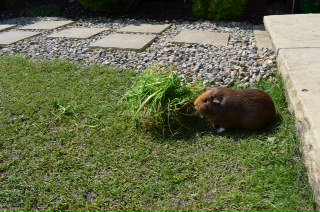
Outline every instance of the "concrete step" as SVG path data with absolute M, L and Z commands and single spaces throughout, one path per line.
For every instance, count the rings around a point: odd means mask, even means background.
M 46 37 L 57 38 L 61 37 L 65 38 L 82 39 L 84 39 L 89 38 L 100 33 L 104 31 L 109 30 L 109 28 L 70 28 L 68 29 L 62 30 L 49 35 Z
M 170 24 L 140 24 L 136 25 L 130 25 L 119 30 L 117 31 L 119 32 L 123 32 L 140 33 L 150 33 L 159 34 L 163 32 L 171 26 Z
M 264 19 L 264 23 L 266 28 L 269 33 L 274 46 L 277 51 L 284 48 L 312 48 L 316 47 L 320 48 L 320 14 L 298 14 L 294 15 L 284 15 L 266 16 Z
M 25 39 L 35 36 L 41 33 L 37 32 L 32 32 L 28 31 L 14 30 L 16 31 L 12 31 L 1 33 L 0 36 L 0 46 L 12 44 Z
M 74 22 L 69 20 L 67 21 L 41 21 L 25 26 L 20 28 L 20 29 L 27 30 L 47 30 L 54 29 L 71 24 Z
M 122 34 L 114 33 L 116 34 L 111 34 L 89 45 L 89 47 L 94 48 L 100 48 L 113 49 L 126 50 L 140 52 L 142 51 L 150 45 L 156 37 L 157 36 L 152 34 L 148 35 L 130 34 Z
M 268 48 L 269 49 L 273 49 L 273 45 L 272 44 L 271 39 L 268 32 L 266 30 L 264 26 L 265 25 L 254 25 L 253 27 L 253 31 L 256 42 L 256 45 L 258 49 Z
M 301 140 L 303 153 L 310 180 L 315 192 L 316 201 L 320 206 L 320 106 L 320 18 L 320 14 L 301 14 L 297 15 L 268 16 L 264 17 L 264 23 L 270 35 L 272 42 L 275 47 L 277 54 L 278 68 L 284 79 L 288 100 L 296 118 L 296 126 Z

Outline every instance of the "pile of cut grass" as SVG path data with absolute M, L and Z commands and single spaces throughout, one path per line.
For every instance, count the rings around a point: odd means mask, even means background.
M 194 116 L 195 112 L 193 101 L 197 98 L 197 96 L 207 88 L 198 84 L 187 84 L 175 71 L 168 69 L 161 72 L 155 68 L 145 70 L 140 76 L 139 74 L 133 86 L 126 94 L 124 98 L 131 102 L 130 112 L 135 121 L 136 125 L 138 128 L 142 127 L 150 132 L 157 133 L 164 135 L 168 133 L 172 135 L 179 133 L 182 128 L 186 127 L 183 123 L 186 117 Z

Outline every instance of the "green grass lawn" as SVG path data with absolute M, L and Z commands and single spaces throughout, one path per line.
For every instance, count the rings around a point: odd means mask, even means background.
M 308 182 L 295 131 L 293 117 L 283 105 L 284 97 L 280 82 L 264 85 L 271 92 L 277 103 L 279 118 L 277 123 L 265 131 L 254 133 L 243 131 L 234 131 L 218 136 L 209 128 L 191 130 L 183 137 L 158 138 L 133 128 L 134 122 L 127 114 L 129 104 L 119 101 L 132 84 L 135 75 L 132 71 L 105 67 L 88 67 L 61 61 L 35 62 L 18 57 L 0 57 L 0 210 L 316 210 L 315 202 Z

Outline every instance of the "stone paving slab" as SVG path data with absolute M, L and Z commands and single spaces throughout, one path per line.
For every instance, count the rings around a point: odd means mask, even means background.
M 308 169 L 309 177 L 315 191 L 316 200 L 320 205 L 320 48 L 296 48 L 292 49 L 280 49 L 277 57 L 279 69 L 284 79 L 288 96 L 289 102 L 294 112 L 296 119 L 296 124 L 301 142 L 305 163 Z
M 33 24 L 22 27 L 19 29 L 28 30 L 43 30 L 54 29 L 71 24 L 74 21 L 40 21 Z
M 253 31 L 256 42 L 256 46 L 260 49 L 266 48 L 270 49 L 274 49 L 273 48 L 272 44 L 271 39 L 268 33 L 265 29 L 264 25 L 254 25 L 253 27 Z
M 3 31 L 11 29 L 15 27 L 17 25 L 13 25 L 5 24 L 4 25 L 0 25 L 0 32 Z
M 156 35 L 146 35 L 126 34 L 119 34 L 115 33 L 117 34 L 111 34 L 102 39 L 95 42 L 89 45 L 89 47 L 94 48 L 107 48 L 123 50 L 130 50 L 139 52 L 143 51 L 146 47 L 152 43 L 152 42 L 156 37 Z
M 69 28 L 49 35 L 46 37 L 57 38 L 63 37 L 70 38 L 79 39 L 83 39 L 91 37 L 104 31 L 109 30 L 109 28 Z
M 320 14 L 297 14 L 293 15 L 284 15 L 264 16 L 264 23 L 266 28 L 269 33 L 276 51 L 282 48 L 296 48 L 303 47 L 301 48 L 314 47 L 320 47 Z
M 194 30 L 182 30 L 177 36 L 173 38 L 172 42 L 175 43 L 190 43 L 203 44 L 207 44 L 217 46 L 227 46 L 229 38 L 229 34 L 227 33 L 218 33 L 206 31 Z
M 166 30 L 167 29 L 172 25 L 168 24 L 140 24 L 138 25 L 130 25 L 119 30 L 117 31 L 120 32 L 124 32 L 141 33 L 152 33 L 159 34 Z
M 39 32 L 22 31 L 16 30 L 18 31 L 13 31 L 1 33 L 0 36 L 0 45 L 5 45 L 12 44 L 30 37 L 40 34 Z

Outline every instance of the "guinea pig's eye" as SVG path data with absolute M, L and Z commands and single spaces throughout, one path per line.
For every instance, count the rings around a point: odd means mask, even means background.
M 203 103 L 207 104 L 205 103 L 208 103 L 208 99 L 204 99 L 203 102 Z

